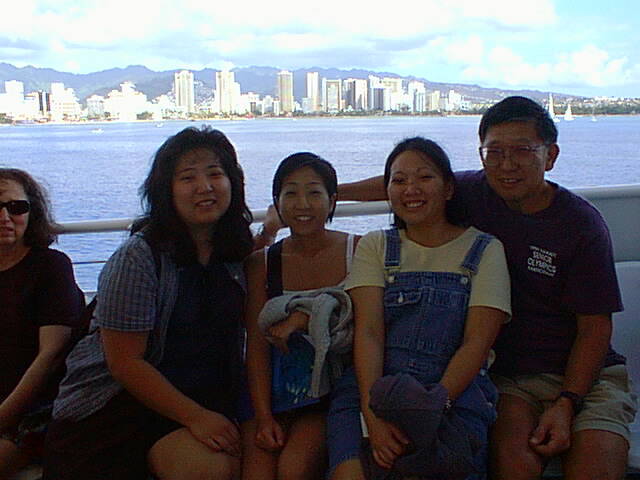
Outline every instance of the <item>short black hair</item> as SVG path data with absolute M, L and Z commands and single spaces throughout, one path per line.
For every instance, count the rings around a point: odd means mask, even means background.
M 489 129 L 496 125 L 508 122 L 529 122 L 534 124 L 537 133 L 546 145 L 557 143 L 558 131 L 553 120 L 546 109 L 541 105 L 530 98 L 519 96 L 511 96 L 502 100 L 491 107 L 484 114 L 480 122 L 478 134 L 481 142 L 483 143 Z
M 140 189 L 144 215 L 134 225 L 133 232 L 144 228 L 145 236 L 151 244 L 169 252 L 179 264 L 193 261 L 196 257 L 196 251 L 186 226 L 175 210 L 173 199 L 173 180 L 177 163 L 185 153 L 201 148 L 209 150 L 214 153 L 219 160 L 231 184 L 231 199 L 229 207 L 225 213 L 211 228 L 211 238 L 214 249 L 214 258 L 221 261 L 241 261 L 253 250 L 253 242 L 251 232 L 249 227 L 253 220 L 252 215 L 245 202 L 244 175 L 233 146 L 227 137 L 220 131 L 207 126 L 200 128 L 189 127 L 168 138 L 156 152 L 148 175 Z
M 0 168 L 0 180 L 14 181 L 22 187 L 30 204 L 29 220 L 24 234 L 23 241 L 26 246 L 46 248 L 57 239 L 55 228 L 56 226 L 52 216 L 50 203 L 46 189 L 40 184 L 29 174 L 25 171 L 14 168 Z
M 336 172 L 331 163 L 316 154 L 309 152 L 299 152 L 290 155 L 281 161 L 274 175 L 272 187 L 272 195 L 273 203 L 277 209 L 278 201 L 284 180 L 293 172 L 305 167 L 310 167 L 320 176 L 327 192 L 330 197 L 337 194 L 337 186 L 338 184 Z M 329 215 L 326 221 L 332 221 L 335 209 L 335 205 Z
M 441 174 L 445 183 L 450 183 L 455 194 L 456 186 L 456 180 L 452 170 L 449 158 L 445 151 L 435 141 L 419 136 L 404 139 L 398 143 L 387 157 L 384 172 L 384 184 L 386 189 L 389 184 L 391 176 L 391 168 L 396 158 L 401 154 L 407 151 L 413 151 L 418 153 L 431 160 Z M 456 199 L 456 195 L 454 194 L 453 198 L 446 201 L 445 209 L 445 213 L 447 221 L 456 225 L 462 225 L 464 217 L 464 210 Z M 406 223 L 398 216 L 394 213 L 393 225 L 402 229 L 406 229 Z

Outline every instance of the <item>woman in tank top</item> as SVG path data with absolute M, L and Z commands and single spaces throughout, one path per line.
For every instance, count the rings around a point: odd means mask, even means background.
M 290 228 L 291 234 L 268 249 L 256 251 L 247 261 L 248 297 L 246 324 L 248 334 L 247 351 L 247 370 L 253 411 L 242 425 L 243 451 L 243 479 L 322 478 L 325 465 L 325 418 L 328 407 L 328 392 L 345 365 L 350 362 L 352 331 L 350 300 L 341 288 L 349 269 L 352 252 L 359 237 L 325 228 L 333 215 L 336 203 L 337 180 L 335 171 L 329 163 L 315 154 L 304 152 L 294 154 L 284 159 L 275 173 L 272 192 L 274 204 L 283 223 Z M 318 361 L 319 355 L 325 360 L 321 365 Z

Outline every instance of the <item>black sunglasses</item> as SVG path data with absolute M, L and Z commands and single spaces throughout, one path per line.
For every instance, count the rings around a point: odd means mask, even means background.
M 0 202 L 0 212 L 5 206 L 10 215 L 19 215 L 26 214 L 30 209 L 30 204 L 28 200 L 11 200 L 7 202 Z

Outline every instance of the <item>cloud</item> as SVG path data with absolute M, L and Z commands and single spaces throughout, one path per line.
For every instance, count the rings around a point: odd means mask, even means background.
M 588 45 L 581 50 L 564 56 L 554 67 L 554 72 L 562 83 L 570 85 L 578 81 L 587 85 L 597 87 L 609 85 L 623 85 L 634 81 L 640 81 L 638 74 L 639 65 L 632 67 L 626 57 L 618 58 L 611 58 L 607 52 L 592 45 Z
M 480 58 L 463 70 L 462 75 L 465 80 L 501 86 L 538 88 L 622 86 L 640 82 L 640 65 L 631 65 L 627 57 L 613 58 L 607 51 L 592 45 L 587 45 L 580 49 L 572 52 L 559 54 L 553 62 L 531 63 L 512 49 L 504 46 L 498 46 L 491 49 L 486 56 Z
M 525 10 L 515 2 L 504 0 L 486 0 L 481 4 L 474 0 L 408 0 L 399 5 L 374 5 L 368 0 L 310 2 L 302 9 L 299 0 L 281 0 L 274 2 L 251 0 L 240 5 L 236 2 L 217 2 L 197 0 L 183 0 L 177 7 L 173 0 L 113 0 L 102 2 L 23 0 L 19 8 L 5 9 L 0 19 L 0 29 L 8 38 L 32 41 L 40 46 L 57 45 L 53 52 L 71 54 L 77 49 L 90 50 L 119 49 L 126 58 L 128 49 L 141 49 L 156 44 L 157 39 L 184 36 L 193 40 L 192 49 L 203 49 L 211 54 L 219 53 L 223 56 L 243 55 L 252 48 L 263 49 L 268 46 L 277 54 L 288 52 L 295 55 L 305 50 L 326 51 L 329 45 L 336 49 L 377 48 L 384 43 L 389 51 L 403 51 L 417 48 L 436 36 L 450 34 L 469 21 L 513 27 L 539 27 L 555 17 L 551 0 L 539 0 Z M 77 57 L 76 62 L 80 65 L 83 59 Z
M 327 0 L 302 4 L 297 0 L 222 2 L 199 0 L 113 0 L 107 2 L 67 0 L 21 0 L 19 7 L 5 8 L 0 18 L 0 60 L 82 72 L 87 72 L 141 63 L 154 70 L 220 68 L 225 66 L 266 65 L 290 69 L 314 66 L 383 70 L 440 81 L 477 83 L 518 88 L 551 88 L 557 86 L 586 85 L 596 87 L 639 83 L 640 68 L 635 47 L 628 46 L 634 30 L 618 19 L 598 18 L 591 25 L 576 18 L 561 18 L 553 0 L 518 2 L 506 0 L 406 0 L 400 3 L 375 4 L 368 0 Z
M 472 35 L 467 38 L 450 43 L 444 47 L 444 54 L 447 60 L 454 63 L 469 64 L 474 64 L 484 57 L 484 43 L 480 36 L 476 35 Z
M 468 18 L 485 20 L 503 27 L 514 28 L 522 27 L 538 29 L 542 27 L 555 24 L 558 19 L 552 0 L 538 0 L 534 2 L 515 2 L 512 0 L 485 0 L 481 1 L 473 0 L 462 0 L 457 2 L 463 15 Z

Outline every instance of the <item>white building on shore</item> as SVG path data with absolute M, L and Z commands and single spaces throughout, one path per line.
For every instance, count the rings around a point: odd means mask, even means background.
M 135 85 L 131 82 L 125 81 L 120 86 L 121 90 L 112 90 L 104 101 L 104 109 L 111 119 L 122 121 L 133 121 L 137 120 L 137 115 L 147 112 L 151 113 L 154 119 L 161 119 L 162 117 L 159 106 L 151 103 L 147 101 L 147 96 L 144 94 L 135 90 Z
M 51 94 L 50 98 L 51 108 L 51 120 L 55 121 L 72 120 L 77 120 L 81 116 L 82 110 L 80 103 L 79 103 L 73 88 L 65 88 L 64 83 L 60 82 L 51 83 Z

